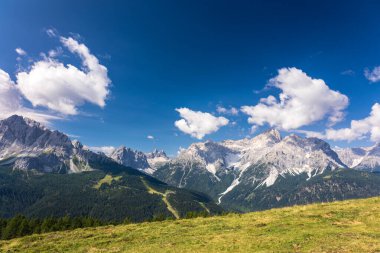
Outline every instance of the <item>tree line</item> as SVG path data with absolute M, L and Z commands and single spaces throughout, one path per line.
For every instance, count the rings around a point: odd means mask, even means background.
M 70 230 L 78 228 L 92 227 L 108 225 L 128 224 L 133 223 L 130 218 L 125 218 L 123 222 L 111 221 L 104 221 L 91 217 L 72 217 L 68 216 L 60 217 L 47 217 L 42 219 L 38 218 L 30 218 L 20 214 L 8 219 L 4 218 L 0 218 L 0 240 L 6 240 L 33 234 L 37 234 L 58 231 Z M 189 212 L 182 218 L 189 219 L 199 217 L 205 217 L 210 216 L 207 212 L 201 211 L 203 212 Z M 151 222 L 167 220 L 172 220 L 175 218 L 162 215 L 156 215 L 144 222 Z
M 12 218 L 8 219 L 0 218 L 0 239 L 5 240 L 32 234 L 36 234 L 56 231 L 69 230 L 78 228 L 91 227 L 97 226 L 106 225 L 106 223 L 94 218 L 90 217 L 72 217 L 66 216 L 58 218 L 52 217 L 47 217 L 43 219 L 35 218 L 29 218 L 22 215 L 17 215 Z

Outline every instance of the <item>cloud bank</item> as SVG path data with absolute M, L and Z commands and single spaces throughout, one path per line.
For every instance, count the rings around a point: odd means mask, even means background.
M 206 135 L 217 131 L 223 126 L 227 125 L 229 122 L 229 120 L 223 117 L 216 117 L 209 113 L 202 112 L 198 111 L 193 111 L 187 108 L 179 108 L 175 110 L 180 113 L 181 119 L 175 122 L 175 126 L 181 131 L 192 136 L 193 137 L 198 139 L 202 139 Z
M 284 130 L 296 129 L 313 123 L 320 120 L 327 118 L 330 126 L 342 120 L 344 116 L 344 110 L 348 105 L 349 101 L 348 97 L 337 91 L 331 90 L 322 79 L 315 79 L 310 77 L 300 69 L 294 68 L 283 68 L 278 71 L 278 75 L 269 81 L 269 85 L 277 88 L 281 90 L 278 98 L 271 95 L 265 98 L 262 98 L 258 104 L 253 106 L 242 106 L 241 111 L 249 116 L 248 122 L 254 125 L 262 126 L 267 123 L 272 127 L 277 127 Z
M 333 128 L 328 129 L 323 133 L 316 132 L 310 131 L 303 131 L 307 136 L 312 137 L 324 138 L 324 139 L 337 141 L 342 140 L 347 141 L 351 141 L 365 138 L 369 136 L 372 141 L 376 142 L 380 141 L 380 103 L 375 103 L 372 107 L 371 111 L 369 116 L 360 120 L 352 120 L 350 126 L 350 127 L 338 129 L 331 129 Z

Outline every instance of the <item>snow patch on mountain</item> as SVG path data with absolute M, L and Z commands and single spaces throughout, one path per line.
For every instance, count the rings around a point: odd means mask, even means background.
M 260 187 L 270 187 L 275 183 L 279 176 L 293 176 L 305 173 L 309 178 L 322 173 L 327 169 L 346 168 L 345 164 L 341 162 L 337 155 L 326 142 L 316 138 L 303 138 L 293 134 L 282 139 L 280 133 L 275 129 L 271 129 L 251 139 L 233 140 L 228 140 L 220 142 L 214 142 L 210 141 L 192 144 L 188 149 L 182 149 L 177 157 L 170 161 L 171 164 L 176 164 L 176 168 L 186 168 L 191 162 L 199 164 L 197 168 L 199 170 L 203 169 L 219 181 L 224 179 L 220 175 L 226 175 L 232 172 L 236 175 L 235 179 L 228 185 L 224 191 L 219 194 L 218 201 L 220 203 L 225 195 L 233 190 L 242 183 L 252 185 L 253 189 Z M 193 169 L 181 178 L 181 181 L 185 180 L 189 173 L 200 173 Z

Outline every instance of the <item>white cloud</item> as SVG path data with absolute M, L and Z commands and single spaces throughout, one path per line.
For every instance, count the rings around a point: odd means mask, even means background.
M 11 79 L 8 73 L 0 69 L 0 98 L 1 96 L 0 103 L 0 113 L 2 114 L 6 114 L 15 111 L 19 110 L 21 106 L 21 97 L 18 91 L 15 86 L 14 82 Z
M 148 134 L 147 139 L 149 139 L 153 140 L 154 138 L 154 136 L 150 135 L 149 136 Z
M 222 106 L 218 105 L 216 111 L 217 109 L 217 112 L 221 114 L 234 115 L 238 115 L 239 111 L 239 110 L 234 107 L 231 107 L 228 109 Z
M 30 101 L 33 106 L 42 106 L 66 115 L 73 115 L 78 114 L 78 107 L 86 102 L 92 103 L 101 107 L 105 107 L 105 100 L 109 92 L 110 81 L 107 75 L 107 68 L 99 63 L 98 59 L 90 53 L 89 49 L 83 44 L 81 44 L 72 38 L 67 38 L 61 37 L 61 42 L 70 52 L 78 55 L 82 61 L 83 69 L 79 69 L 71 64 L 66 65 L 52 58 L 48 57 L 40 61 L 34 62 L 29 71 L 21 72 L 17 73 L 17 86 L 24 97 Z
M 22 97 L 15 84 L 11 79 L 8 73 L 0 69 L 0 119 L 3 119 L 15 114 L 31 118 L 43 123 L 47 123 L 53 119 L 58 119 L 59 117 L 51 115 L 47 113 L 38 111 L 39 110 L 34 110 L 27 108 L 23 105 Z
M 253 125 L 250 129 L 250 134 L 252 135 L 253 134 L 257 131 L 258 127 L 257 125 Z
M 78 107 L 87 101 L 102 107 L 105 105 L 105 100 L 109 92 L 110 81 L 107 75 L 107 70 L 104 66 L 100 65 L 98 59 L 90 53 L 88 48 L 84 45 L 71 38 L 60 37 L 60 41 L 70 52 L 79 56 L 82 61 L 82 70 L 70 64 L 66 65 L 52 58 L 63 52 L 61 46 L 54 50 L 50 51 L 48 55 L 42 53 L 43 60 L 32 62 L 28 71 L 22 70 L 16 74 L 17 82 L 13 82 L 8 73 L 0 69 L 0 119 L 8 117 L 14 114 L 25 116 L 41 122 L 47 124 L 56 119 L 61 119 L 66 115 L 78 114 Z M 16 52 L 20 55 L 26 55 L 26 52 L 20 48 L 16 48 Z M 49 36 L 55 37 L 56 33 L 52 30 L 47 32 Z M 30 102 L 34 107 L 39 106 L 42 108 L 31 108 L 26 105 Z
M 372 106 L 371 112 L 369 116 L 363 119 L 359 120 L 352 120 L 350 126 L 350 127 L 338 129 L 331 129 L 333 128 L 328 129 L 323 133 L 314 132 L 308 131 L 304 131 L 307 135 L 325 139 L 338 141 L 339 140 L 351 141 L 361 139 L 367 138 L 369 136 L 372 141 L 379 142 L 380 140 L 380 104 L 376 103 Z
M 57 30 L 54 28 L 48 28 L 50 29 L 46 29 L 46 33 L 49 37 L 54 38 L 52 37 L 57 37 Z
M 193 111 L 187 108 L 180 108 L 175 111 L 179 112 L 182 119 L 175 121 L 175 126 L 180 130 L 185 133 L 190 135 L 198 139 L 202 139 L 206 135 L 215 132 L 220 128 L 228 124 L 229 120 L 223 117 L 216 117 L 208 113 L 197 111 Z
M 278 71 L 278 75 L 270 80 L 269 85 L 279 88 L 282 91 L 279 96 L 279 99 L 273 96 L 269 96 L 260 100 L 259 104 L 252 106 L 242 106 L 240 110 L 249 116 L 248 122 L 254 125 L 263 126 L 266 122 L 271 126 L 286 130 L 295 129 L 302 127 L 323 119 L 328 118 L 329 124 L 331 125 L 342 120 L 344 116 L 343 110 L 347 107 L 349 101 L 347 97 L 339 92 L 330 89 L 322 79 L 313 79 L 301 70 L 294 68 L 283 68 Z
M 314 131 L 304 130 L 293 130 L 293 132 L 304 134 L 307 136 L 305 137 L 313 137 L 323 139 L 325 139 L 325 135 L 322 133 Z
M 378 67 L 375 67 L 372 71 L 368 69 L 367 68 L 364 72 L 365 77 L 371 82 L 376 82 L 380 81 L 380 66 L 376 66 Z
M 94 152 L 98 152 L 97 153 L 101 152 L 107 155 L 109 155 L 114 151 L 115 151 L 116 148 L 112 146 L 99 146 L 101 147 L 95 146 L 89 146 L 91 147 L 86 147 L 89 149 Z
M 63 53 L 63 49 L 61 47 L 57 47 L 56 49 L 49 50 L 48 55 L 50 58 L 54 58 L 61 55 Z
M 16 52 L 19 56 L 23 56 L 27 54 L 26 51 L 25 51 L 21 48 L 16 48 L 15 50 Z
M 352 120 L 350 126 L 350 127 L 338 129 L 327 129 L 323 135 L 324 138 L 330 140 L 342 140 L 351 141 L 365 138 L 369 136 L 372 141 L 379 142 L 380 140 L 380 104 L 376 103 L 372 107 L 371 112 L 369 116 L 363 119 L 359 120 Z

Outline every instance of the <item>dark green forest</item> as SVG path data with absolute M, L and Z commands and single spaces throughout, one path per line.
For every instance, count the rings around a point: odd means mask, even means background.
M 18 214 L 31 218 L 43 219 L 47 217 L 89 217 L 106 223 L 113 222 L 122 222 L 127 219 L 131 222 L 139 222 L 151 220 L 158 217 L 165 218 L 174 218 L 160 195 L 150 193 L 141 181 L 143 180 L 158 192 L 173 191 L 167 199 L 182 219 L 190 212 L 200 213 L 207 210 L 212 214 L 221 213 L 222 209 L 215 204 L 210 198 L 203 194 L 183 189 L 179 189 L 165 184 L 153 178 L 133 170 L 124 167 L 124 171 L 112 173 L 101 171 L 94 171 L 75 174 L 40 174 L 29 171 L 25 172 L 15 171 L 5 168 L 0 168 L 0 217 L 9 219 Z

